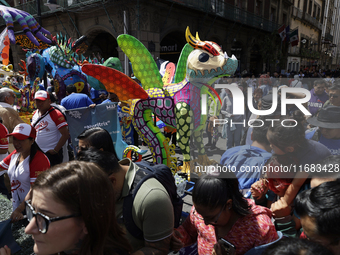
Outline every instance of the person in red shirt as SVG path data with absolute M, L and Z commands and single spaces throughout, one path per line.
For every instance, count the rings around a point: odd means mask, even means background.
M 21 123 L 14 128 L 13 132 L 6 136 L 13 136 L 13 144 L 15 148 L 13 152 L 0 162 L 0 170 L 7 171 L 10 180 L 13 208 L 13 212 L 10 218 L 14 222 L 24 218 L 22 213 L 25 209 L 25 198 L 38 175 L 50 167 L 50 163 L 48 159 L 39 147 L 35 141 L 36 135 L 36 130 L 30 125 L 25 123 Z
M 2 119 L 0 116 L 0 161 L 4 159 L 8 154 L 8 152 L 9 140 L 7 136 L 9 133 L 7 129 L 2 123 Z M 1 173 L 0 171 L 0 193 L 6 196 L 10 199 L 10 196 L 5 184 L 4 173 Z

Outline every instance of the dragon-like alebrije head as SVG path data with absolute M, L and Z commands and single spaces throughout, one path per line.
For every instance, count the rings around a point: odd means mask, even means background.
M 209 41 L 201 41 L 196 33 L 196 37 L 192 36 L 192 35 L 188 27 L 186 33 L 186 40 L 195 50 L 191 52 L 188 57 L 187 66 L 187 74 L 186 78 L 193 83 L 197 82 L 201 83 L 205 83 L 213 78 L 218 76 L 229 75 L 233 75 L 237 68 L 238 62 L 234 55 L 230 59 L 225 51 L 224 53 L 221 48 L 217 43 Z

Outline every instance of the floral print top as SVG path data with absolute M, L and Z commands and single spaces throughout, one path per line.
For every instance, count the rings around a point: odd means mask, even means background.
M 239 218 L 232 227 L 226 236 L 222 237 L 231 243 L 236 247 L 236 255 L 243 255 L 252 248 L 272 242 L 278 239 L 278 236 L 274 225 L 271 220 L 271 211 L 267 208 L 261 206 L 255 205 L 254 201 L 249 199 L 248 202 L 251 206 L 251 214 Z M 191 245 L 197 241 L 198 249 L 198 253 L 201 255 L 212 255 L 214 244 L 217 243 L 215 232 L 215 227 L 212 225 L 205 225 L 204 221 L 194 216 L 194 205 L 191 210 L 190 215 L 182 225 L 177 229 L 183 236 L 182 241 L 185 246 Z

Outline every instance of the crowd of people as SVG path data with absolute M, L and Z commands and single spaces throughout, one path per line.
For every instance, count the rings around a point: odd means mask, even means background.
M 94 107 L 108 96 L 111 101 L 119 101 L 114 95 L 93 94 L 94 101 L 87 95 L 77 93 L 74 86 L 68 86 L 67 95 L 58 105 L 52 93 L 42 90 L 35 92 L 34 99 L 37 107 L 30 124 L 23 123 L 13 106 L 15 99 L 14 92 L 6 88 L 0 89 L 0 136 L 0 192 L 12 200 L 13 205 L 12 222 L 28 219 L 25 232 L 33 236 L 34 244 L 33 250 L 36 255 L 59 254 L 168 254 L 171 250 L 185 254 L 185 248 L 197 242 L 197 253 L 203 255 L 218 254 L 340 254 L 340 212 L 338 208 L 340 201 L 340 98 L 340 83 L 335 79 L 314 79 L 310 84 L 299 74 L 289 81 L 280 79 L 280 75 L 263 74 L 257 79 L 245 73 L 242 79 L 222 78 L 218 83 L 228 83 L 241 89 L 244 94 L 251 90 L 253 107 L 259 110 L 269 110 L 273 104 L 273 87 L 296 87 L 308 89 L 312 97 L 305 107 L 313 114 L 308 118 L 295 106 L 287 105 L 287 116 L 281 116 L 281 103 L 270 116 L 258 116 L 248 111 L 243 115 L 233 115 L 234 96 L 227 88 L 220 91 L 222 106 L 212 99 L 209 103 L 209 118 L 207 123 L 208 147 L 215 148 L 222 130 L 226 140 L 226 148 L 219 165 L 236 170 L 204 175 L 196 180 L 192 193 L 193 205 L 187 218 L 177 227 L 174 198 L 160 171 L 171 171 L 166 166 L 147 179 L 149 169 L 156 169 L 156 165 L 136 163 L 127 158 L 118 160 L 109 131 L 96 127 L 83 130 L 77 138 L 79 142 L 75 159 L 64 158 L 69 137 L 68 125 L 63 111 L 81 107 Z M 264 123 L 259 127 L 245 127 L 240 124 L 216 127 L 210 123 L 220 117 L 237 122 L 252 120 Z M 7 246 L 0 248 L 0 255 L 9 255 L 11 250 Z M 289 93 L 289 98 L 304 98 L 300 93 Z M 265 171 L 265 169 L 289 169 L 289 171 Z M 267 118 L 280 119 L 276 122 L 267 122 Z M 259 171 L 240 171 L 246 167 Z

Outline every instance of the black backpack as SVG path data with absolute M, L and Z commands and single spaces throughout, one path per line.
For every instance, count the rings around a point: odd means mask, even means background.
M 158 180 L 164 187 L 167 191 L 172 202 L 173 207 L 174 211 L 174 226 L 175 228 L 179 226 L 179 224 L 182 212 L 183 202 L 182 198 L 177 195 L 177 189 L 173 175 L 169 167 L 163 164 L 156 164 L 145 161 L 135 163 L 140 168 L 136 173 L 135 177 L 128 196 L 124 198 L 123 211 L 123 221 L 126 228 L 133 237 L 140 239 L 144 239 L 142 230 L 138 228 L 133 220 L 132 213 L 133 202 L 136 195 L 139 189 L 144 182 L 150 178 L 154 178 Z

